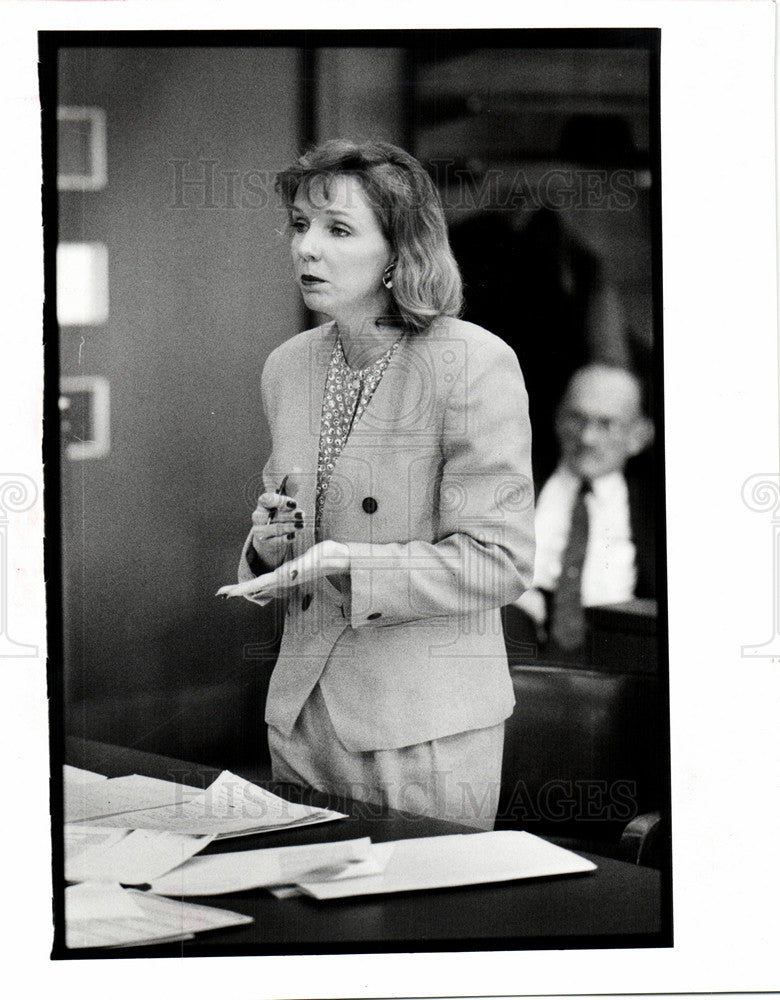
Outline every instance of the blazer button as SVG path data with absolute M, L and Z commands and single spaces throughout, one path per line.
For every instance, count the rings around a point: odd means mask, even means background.
M 362 502 L 362 508 L 367 514 L 371 514 L 375 513 L 378 508 L 378 504 L 376 500 L 372 497 L 365 497 Z
M 375 612 L 373 613 L 372 613 L 367 616 L 367 620 L 373 620 L 377 619 L 381 617 L 381 613 L 379 612 Z
M 312 599 L 312 594 L 307 594 L 303 597 L 301 606 L 304 613 L 307 610 L 311 603 Z

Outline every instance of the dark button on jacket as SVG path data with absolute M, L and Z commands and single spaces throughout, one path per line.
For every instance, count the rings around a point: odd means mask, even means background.
M 376 500 L 372 497 L 365 497 L 362 502 L 362 508 L 367 514 L 371 514 L 375 513 L 378 508 L 378 504 Z

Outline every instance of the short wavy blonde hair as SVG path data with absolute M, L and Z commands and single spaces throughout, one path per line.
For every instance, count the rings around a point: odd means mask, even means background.
M 295 164 L 277 174 L 275 186 L 289 212 L 298 193 L 307 194 L 315 180 L 323 184 L 326 197 L 328 180 L 336 176 L 347 175 L 358 177 L 396 260 L 391 295 L 395 319 L 412 332 L 424 331 L 439 316 L 457 316 L 461 312 L 463 300 L 461 275 L 450 247 L 441 199 L 428 174 L 414 157 L 392 144 L 381 142 L 356 143 L 342 139 L 333 139 L 311 148 Z

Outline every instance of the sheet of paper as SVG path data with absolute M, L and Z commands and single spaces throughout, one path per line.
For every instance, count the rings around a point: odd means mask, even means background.
M 70 882 L 105 881 L 134 885 L 149 883 L 187 861 L 211 842 L 212 837 L 182 835 L 161 831 L 140 830 L 126 831 L 100 830 L 102 836 L 90 842 L 88 831 L 97 829 L 92 827 L 66 827 L 65 852 L 65 879 Z M 86 839 L 82 834 L 87 830 Z
M 372 844 L 369 856 L 362 862 L 356 862 L 343 871 L 332 875 L 327 881 L 331 881 L 379 874 L 384 871 L 395 846 L 395 842 L 387 842 L 378 844 Z M 275 886 L 268 887 L 268 891 L 277 899 L 285 899 L 308 894 L 298 884 Z
M 137 811 L 99 818 L 99 826 L 131 826 L 136 829 L 153 829 L 185 834 L 201 834 L 222 837 L 280 829 L 344 818 L 344 814 L 332 811 L 291 803 L 227 771 L 223 772 L 206 791 L 178 805 Z
M 122 840 L 131 831 L 121 828 L 115 829 L 88 825 L 66 824 L 64 828 L 64 848 L 66 868 L 66 880 L 71 881 L 76 881 L 67 877 L 67 864 L 76 860 L 80 855 L 108 848 Z
M 94 921 L 107 921 L 140 918 L 143 913 L 129 894 L 117 883 L 99 882 L 101 883 L 85 883 L 66 887 L 64 896 L 66 925 Z
M 371 864 L 372 846 L 369 837 L 357 840 L 215 854 L 191 859 L 186 864 L 151 882 L 153 893 L 174 896 L 206 896 L 244 891 L 248 889 L 294 883 L 310 875 L 315 879 L 345 875 L 354 870 L 359 874 L 370 868 L 377 872 L 382 871 L 375 863 Z
M 112 947 L 183 940 L 189 939 L 198 932 L 253 922 L 251 917 L 218 908 L 196 905 L 102 883 L 97 886 L 86 884 L 68 887 L 66 891 L 66 943 L 68 948 L 99 947 Z
M 370 853 L 364 861 L 356 863 L 344 871 L 332 875 L 327 881 L 337 881 L 345 879 L 380 874 L 386 870 L 390 858 L 395 848 L 395 842 L 386 842 L 378 844 L 372 844 Z M 306 882 L 312 881 L 312 879 L 305 877 Z
M 108 780 L 107 776 L 91 771 L 79 768 L 67 764 L 63 766 L 63 776 L 66 788 L 69 784 L 76 785 L 81 785 Z
M 597 868 L 592 862 L 526 832 L 514 831 L 495 831 L 484 833 L 454 835 L 397 841 L 383 874 L 358 878 L 317 882 L 300 881 L 301 889 L 320 900 L 347 896 L 406 891 L 511 880 L 588 871 Z
M 284 886 L 275 886 L 267 887 L 268 891 L 277 899 L 284 899 L 298 897 L 306 894 L 298 885 L 286 885 Z
M 196 936 L 191 933 L 173 933 L 167 936 L 158 931 L 154 936 L 145 938 L 136 935 L 145 933 L 148 928 L 148 924 L 144 923 L 117 925 L 109 925 L 105 927 L 93 927 L 93 940 L 91 944 L 77 946 L 81 947 L 137 947 L 149 945 L 159 945 L 192 940 Z
M 378 875 L 384 871 L 394 848 L 394 842 L 388 842 L 379 844 L 372 844 L 370 854 L 364 861 L 351 864 L 346 868 L 340 871 L 332 873 L 326 881 L 335 881 L 372 875 Z M 268 887 L 269 891 L 278 899 L 291 898 L 306 894 L 299 884 Z M 310 877 L 304 876 L 304 881 L 311 881 Z
M 130 775 L 101 781 L 89 781 L 85 783 L 71 779 L 65 782 L 65 822 L 82 822 L 86 820 L 99 819 L 112 815 L 164 806 L 178 807 L 195 797 L 203 795 L 203 789 L 174 782 L 137 775 Z M 129 822 L 124 826 L 133 826 Z

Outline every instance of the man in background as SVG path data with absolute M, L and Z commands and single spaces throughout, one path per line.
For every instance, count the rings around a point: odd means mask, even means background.
M 640 455 L 653 439 L 653 425 L 642 409 L 642 392 L 639 380 L 625 368 L 596 363 L 578 369 L 570 380 L 556 414 L 555 429 L 560 448 L 560 462 L 539 493 L 535 521 L 537 544 L 533 588 L 522 595 L 515 606 L 527 616 L 526 635 L 536 644 L 543 659 L 567 662 L 587 662 L 587 635 L 584 607 L 625 602 L 635 597 L 654 597 L 654 528 L 652 485 L 649 475 L 642 475 Z

